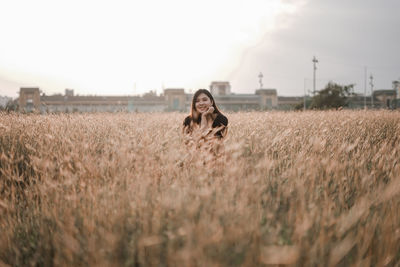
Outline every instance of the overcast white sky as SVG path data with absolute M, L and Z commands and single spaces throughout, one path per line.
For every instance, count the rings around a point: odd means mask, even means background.
M 364 92 L 364 66 L 367 66 L 368 76 L 373 73 L 375 89 L 390 89 L 392 81 L 400 78 L 400 1 L 396 0 L 335 0 L 204 0 L 200 1 L 184 0 L 150 0 L 146 1 L 100 0 L 95 1 L 83 0 L 39 0 L 35 1 L 9 0 L 0 0 L 0 95 L 16 96 L 20 86 L 37 86 L 47 94 L 63 93 L 65 88 L 73 88 L 77 94 L 124 95 L 140 94 L 150 90 L 162 92 L 162 88 L 180 87 L 189 91 L 208 87 L 212 80 L 229 80 L 234 93 L 253 93 L 258 87 L 258 75 L 261 71 L 264 76 L 263 83 L 265 88 L 276 88 L 279 95 L 303 95 L 305 81 L 307 91 L 312 89 L 312 59 L 314 55 L 319 59 L 317 74 L 317 89 L 321 89 L 330 80 L 343 84 L 355 83 L 357 92 Z

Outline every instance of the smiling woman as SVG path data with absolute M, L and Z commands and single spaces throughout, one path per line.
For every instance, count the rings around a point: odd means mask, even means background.
M 186 117 L 183 123 L 183 132 L 185 140 L 185 144 L 194 151 L 199 151 L 207 152 L 206 157 L 210 154 L 214 156 L 221 156 L 221 152 L 223 151 L 222 141 L 227 134 L 228 118 L 222 114 L 217 107 L 213 97 L 210 92 L 205 89 L 199 89 L 193 96 L 190 115 Z

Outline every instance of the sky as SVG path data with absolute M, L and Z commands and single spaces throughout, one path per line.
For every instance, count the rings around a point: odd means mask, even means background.
M 258 76 L 262 71 L 264 88 L 276 88 L 278 95 L 299 96 L 312 91 L 313 69 L 312 60 L 314 56 L 318 59 L 316 74 L 316 90 L 322 89 L 330 80 L 342 84 L 355 84 L 355 92 L 370 94 L 369 76 L 373 76 L 374 89 L 391 89 L 393 80 L 400 80 L 400 15 L 400 1 L 396 0 L 338 0 L 334 1 L 322 0 L 145 0 L 96 0 L 38 0 L 34 1 L 12 0 L 0 0 L 0 95 L 18 97 L 19 87 L 39 87 L 45 94 L 63 93 L 66 88 L 74 89 L 76 95 L 139 95 L 151 90 L 162 93 L 163 88 L 184 88 L 188 93 L 200 88 L 209 88 L 211 81 L 230 81 L 232 92 L 252 94 L 260 87 Z

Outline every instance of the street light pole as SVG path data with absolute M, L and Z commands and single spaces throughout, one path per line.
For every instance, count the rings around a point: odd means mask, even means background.
M 367 89 L 367 68 L 365 65 L 364 70 L 364 109 L 367 109 L 366 91 Z
M 313 95 L 315 95 L 316 91 L 316 72 L 317 66 L 316 68 L 316 63 L 318 63 L 318 61 L 314 55 L 312 62 L 313 62 Z
M 263 89 L 263 85 L 262 81 L 263 75 L 261 71 L 259 75 L 258 75 L 260 87 L 260 89 Z
M 305 112 L 306 108 L 306 78 L 304 78 L 304 96 L 303 103 L 304 101 L 303 105 L 304 103 L 303 109 Z
M 370 78 L 371 94 L 371 108 L 375 107 L 374 106 L 373 93 L 373 85 L 374 87 L 373 80 L 373 76 L 371 73 Z

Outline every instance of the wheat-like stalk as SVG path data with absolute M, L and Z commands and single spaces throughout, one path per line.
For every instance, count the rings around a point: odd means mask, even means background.
M 0 265 L 21 266 L 77 266 L 82 265 L 103 266 L 258 266 L 266 264 L 285 264 L 297 266 L 397 266 L 400 262 L 400 164 L 400 113 L 388 111 L 341 111 L 278 112 L 229 113 L 229 131 L 225 141 L 225 154 L 222 161 L 215 165 L 205 164 L 202 157 L 192 158 L 184 143 L 180 128 L 185 114 L 178 113 L 134 114 L 79 114 L 45 115 L 0 114 Z

